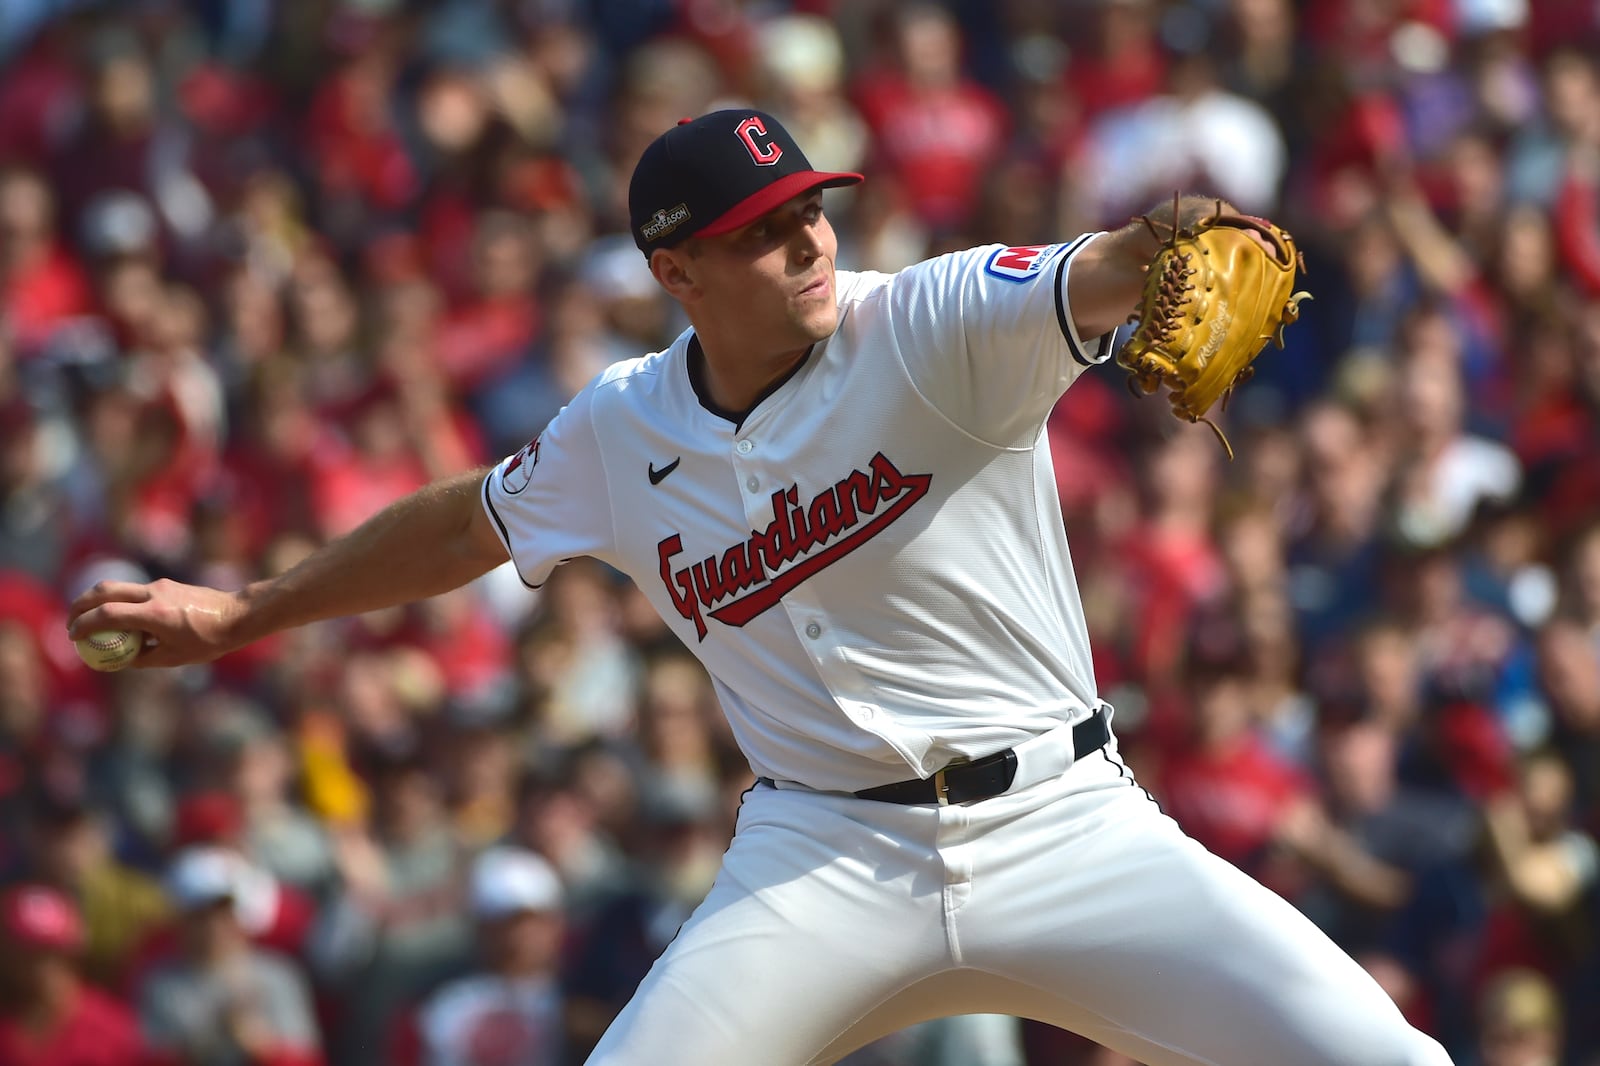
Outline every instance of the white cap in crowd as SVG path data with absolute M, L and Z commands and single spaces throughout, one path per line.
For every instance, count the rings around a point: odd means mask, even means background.
M 175 905 L 181 910 L 191 910 L 234 898 L 236 894 L 236 868 L 231 855 L 219 848 L 203 847 L 186 848 L 176 856 L 167 873 L 166 886 Z
M 550 864 L 533 852 L 521 848 L 502 846 L 488 849 L 475 860 L 470 874 L 469 901 L 473 916 L 480 920 L 491 921 L 517 913 L 533 911 L 539 912 L 559 910 L 562 903 L 562 887 L 558 876 Z
M 174 859 L 168 869 L 164 885 L 178 910 L 187 912 L 226 901 L 233 901 L 235 914 L 248 934 L 254 935 L 265 930 L 270 925 L 278 904 L 277 881 L 271 874 L 254 866 L 242 856 L 226 848 L 204 845 L 184 848 Z

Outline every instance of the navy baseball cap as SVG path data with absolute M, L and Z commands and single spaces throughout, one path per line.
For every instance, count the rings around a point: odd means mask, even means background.
M 851 185 L 864 180 L 861 174 L 816 171 L 777 118 L 756 109 L 738 109 L 713 112 L 695 119 L 685 119 L 649 144 L 634 169 L 629 190 L 630 223 L 635 243 L 647 257 L 657 248 L 671 247 L 693 236 L 715 236 L 742 227 L 791 199 L 813 189 Z

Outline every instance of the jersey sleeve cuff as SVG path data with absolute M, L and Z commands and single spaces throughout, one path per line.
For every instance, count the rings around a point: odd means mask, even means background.
M 506 550 L 513 569 L 522 585 L 532 590 L 536 590 L 542 586 L 531 582 L 523 574 L 516 560 L 516 553 L 506 525 L 494 504 L 492 493 L 492 484 L 497 475 L 498 467 L 486 475 L 482 484 L 481 499 L 486 512 L 496 533 Z
M 1108 360 L 1113 352 L 1116 329 L 1086 341 L 1078 335 L 1067 301 L 1067 282 L 1070 265 L 1078 254 L 1105 231 L 1082 235 L 1071 243 L 1066 252 L 1060 256 L 1054 281 L 1055 306 L 1059 328 L 1068 345 L 1069 351 L 1075 361 L 1085 367 L 1097 365 Z

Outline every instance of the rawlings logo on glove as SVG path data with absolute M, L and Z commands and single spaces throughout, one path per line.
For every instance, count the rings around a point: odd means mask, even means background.
M 1139 307 L 1129 320 L 1139 326 L 1117 354 L 1117 362 L 1130 372 L 1129 388 L 1137 394 L 1149 395 L 1167 385 L 1174 415 L 1189 422 L 1206 421 L 1232 458 L 1233 450 L 1207 413 L 1220 397 L 1225 407 L 1232 390 L 1254 374 L 1252 363 L 1270 339 L 1283 348 L 1282 329 L 1298 319 L 1298 304 L 1311 294 L 1293 291 L 1297 271 L 1305 269 L 1290 234 L 1268 221 L 1225 211 L 1219 199 L 1216 213 L 1188 230 L 1177 226 L 1148 269 Z M 1159 239 L 1154 223 L 1145 215 L 1144 222 Z

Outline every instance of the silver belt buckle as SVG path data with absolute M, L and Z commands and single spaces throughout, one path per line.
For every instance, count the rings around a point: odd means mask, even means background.
M 938 805 L 943 806 L 949 806 L 948 789 L 946 774 L 947 770 L 972 762 L 970 758 L 963 756 L 958 756 L 935 773 L 933 777 Z

